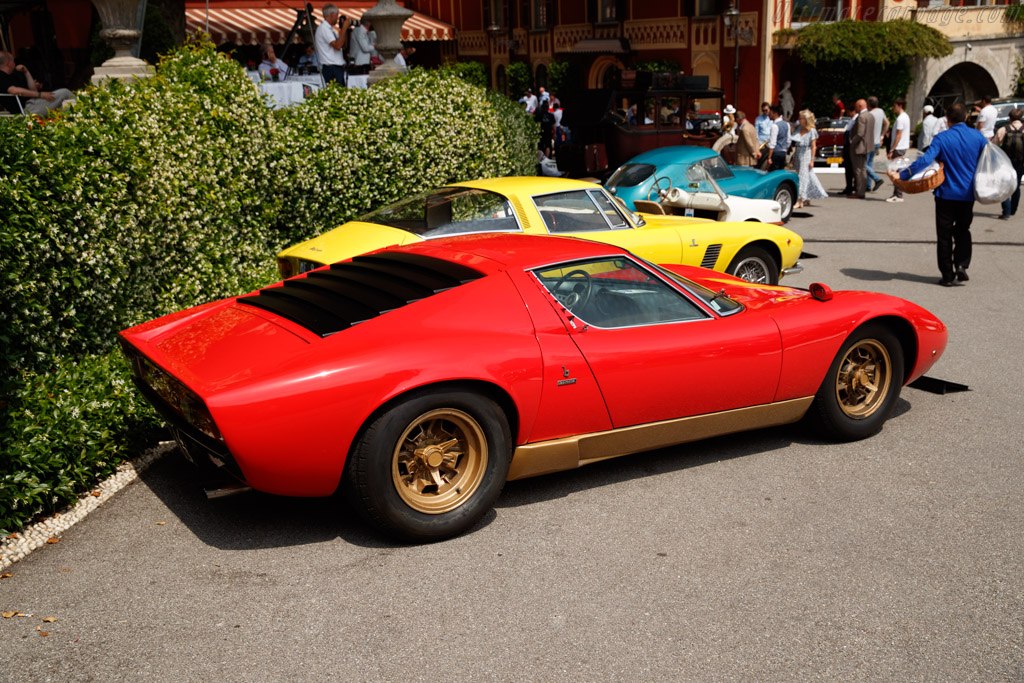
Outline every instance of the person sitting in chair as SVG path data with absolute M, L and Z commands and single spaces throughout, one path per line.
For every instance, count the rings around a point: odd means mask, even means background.
M 15 65 L 13 54 L 0 50 L 0 93 L 17 96 L 17 100 L 13 98 L 3 98 L 3 104 L 7 110 L 13 114 L 19 114 L 23 111 L 43 118 L 51 111 L 62 108 L 65 101 L 74 99 L 74 93 L 68 89 L 62 88 L 51 91 L 44 90 L 24 65 Z

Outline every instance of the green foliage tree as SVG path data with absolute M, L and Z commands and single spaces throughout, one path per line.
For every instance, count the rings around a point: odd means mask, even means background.
M 569 62 L 561 60 L 554 60 L 548 66 L 548 85 L 550 91 L 559 95 L 566 92 L 569 88 L 569 82 L 571 71 L 571 66 Z
M 513 101 L 448 74 L 419 70 L 360 91 L 328 87 L 299 107 L 271 111 L 239 65 L 207 43 L 177 49 L 159 61 L 155 77 L 130 83 L 111 81 L 78 92 L 75 105 L 43 123 L 30 116 L 0 119 L 0 166 L 6 174 L 0 190 L 0 249 L 5 261 L 0 273 L 0 529 L 14 529 L 41 510 L 53 510 L 113 468 L 155 419 L 130 389 L 126 368 L 115 350 L 117 330 L 180 309 L 253 290 L 276 279 L 273 256 L 280 248 L 412 193 L 454 180 L 533 173 L 537 126 Z
M 532 77 L 530 67 L 526 62 L 512 62 L 506 69 L 506 74 L 511 97 L 514 99 L 520 98 L 527 88 L 532 87 Z
M 1018 56 L 1017 63 L 1017 71 L 1014 83 L 1014 88 L 1013 97 L 1024 97 L 1024 59 Z
M 440 66 L 437 70 L 442 76 L 458 78 L 472 85 L 482 88 L 488 87 L 488 74 L 486 68 L 482 63 L 474 61 L 464 61 Z
M 658 73 L 676 73 L 680 72 L 680 67 L 679 62 L 672 60 L 651 60 L 640 62 L 635 65 L 635 69 L 641 71 L 646 71 Z
M 838 22 L 813 23 L 796 31 L 794 52 L 807 67 L 806 96 L 802 105 L 823 116 L 832 110 L 831 95 L 836 92 L 846 99 L 875 94 L 884 105 L 905 94 L 912 80 L 910 61 L 915 58 L 940 57 L 951 54 L 952 48 L 947 39 L 936 29 L 908 20 L 876 22 L 845 20 Z

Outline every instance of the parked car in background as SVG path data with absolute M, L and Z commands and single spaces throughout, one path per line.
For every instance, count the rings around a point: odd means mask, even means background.
M 279 270 L 283 278 L 390 245 L 415 243 L 457 234 L 496 232 L 563 235 L 614 244 L 658 263 L 699 265 L 773 285 L 785 274 L 798 272 L 802 241 L 799 235 L 781 226 L 749 222 L 717 222 L 700 218 L 635 213 L 618 204 L 601 186 L 589 182 L 562 178 L 512 177 L 465 182 L 425 192 L 371 213 L 281 252 L 278 256 Z
M 825 118 L 818 118 L 815 124 L 818 134 L 815 161 L 815 165 L 829 166 L 833 164 L 842 164 L 843 146 L 845 131 L 851 117 L 846 116 L 837 119 Z
M 1024 109 L 1024 100 L 1018 99 L 1001 99 L 993 101 L 993 105 L 997 110 L 997 117 L 995 125 L 996 130 L 1006 125 L 1009 120 L 1009 113 L 1012 109 L 1017 108 Z
M 827 438 L 846 441 L 869 437 L 882 429 L 904 385 L 923 375 L 938 359 L 947 344 L 946 328 L 933 314 L 910 302 L 883 294 L 762 286 L 704 269 L 650 264 L 615 246 L 578 239 L 494 234 L 456 237 L 395 247 L 309 272 L 245 296 L 210 303 L 125 330 L 120 337 L 138 388 L 168 423 L 183 455 L 210 475 L 239 486 L 285 496 L 329 496 L 339 488 L 369 522 L 385 534 L 416 543 L 444 539 L 470 530 L 493 508 L 505 481 L 575 468 L 614 457 L 710 437 L 808 419 Z
M 668 177 L 656 178 L 648 195 L 649 200 L 634 199 L 633 206 L 640 212 L 699 217 L 719 221 L 756 221 L 783 225 L 781 203 L 773 199 L 754 199 L 727 194 L 702 165 L 694 164 L 687 171 L 687 184 L 681 187 L 674 186 Z M 630 179 L 613 175 L 611 180 L 621 185 L 628 185 Z M 643 173 L 643 165 L 632 165 L 623 174 L 633 171 Z
M 635 200 L 650 200 L 656 181 L 665 178 L 675 187 L 687 188 L 694 174 L 692 167 L 700 165 L 727 195 L 757 199 L 773 199 L 781 205 L 781 221 L 789 221 L 797 194 L 798 174 L 791 171 L 768 172 L 750 167 L 728 165 L 718 153 L 708 148 L 684 145 L 665 147 L 642 153 L 630 159 L 605 183 L 605 187 L 632 208 Z M 662 181 L 659 185 L 662 189 L 666 183 Z

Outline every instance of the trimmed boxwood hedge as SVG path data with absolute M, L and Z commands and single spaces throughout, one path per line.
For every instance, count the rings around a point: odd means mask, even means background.
M 128 390 L 127 370 L 114 351 L 117 330 L 182 308 L 252 290 L 277 279 L 273 256 L 279 249 L 417 191 L 461 179 L 534 173 L 537 126 L 515 103 L 447 74 L 417 70 L 364 91 L 328 87 L 300 106 L 278 111 L 269 109 L 240 66 L 206 43 L 183 46 L 161 60 L 153 78 L 127 84 L 115 81 L 79 92 L 75 105 L 47 122 L 27 117 L 0 119 L 0 168 L 6 177 L 0 191 L 0 416 L 0 530 L 16 529 L 38 512 L 54 509 L 107 473 L 157 420 Z

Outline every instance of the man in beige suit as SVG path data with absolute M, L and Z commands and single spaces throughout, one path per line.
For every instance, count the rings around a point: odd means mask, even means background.
M 850 151 L 851 163 L 854 171 L 855 191 L 846 197 L 864 199 L 867 187 L 867 180 L 866 163 L 868 154 L 874 150 L 873 127 L 873 118 L 867 114 L 867 104 L 865 99 L 858 99 L 855 105 L 856 115 L 850 133 Z
M 755 126 L 747 120 L 744 111 L 736 111 L 735 116 L 737 123 L 736 132 L 737 136 L 736 147 L 736 164 L 742 166 L 754 166 L 761 155 L 759 142 Z

